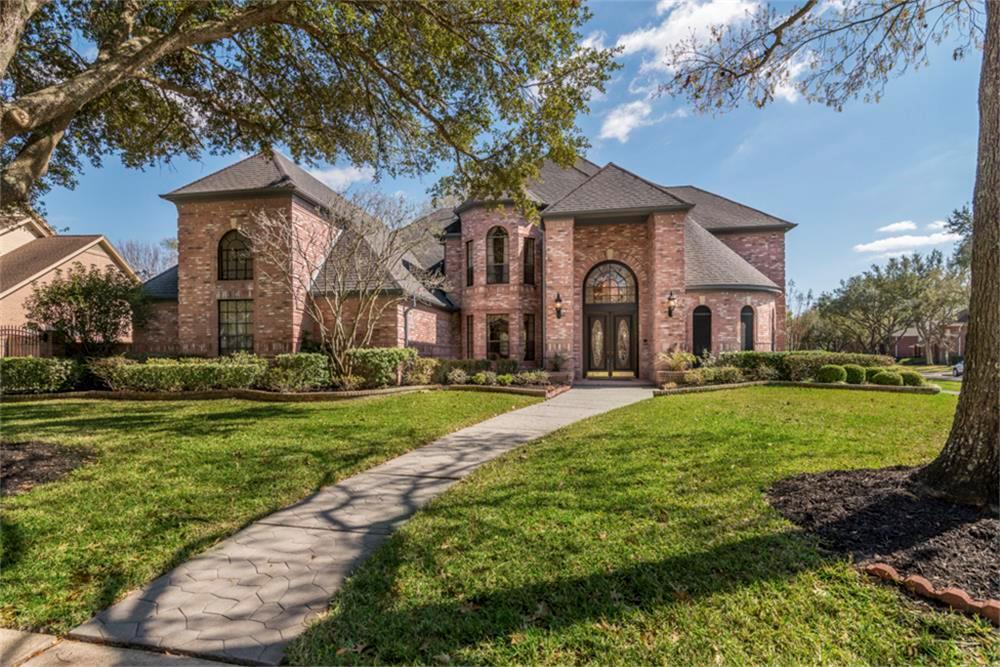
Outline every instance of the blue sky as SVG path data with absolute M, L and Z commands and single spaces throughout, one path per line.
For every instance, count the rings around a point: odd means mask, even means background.
M 593 144 L 586 157 L 602 165 L 610 160 L 651 180 L 667 185 L 694 184 L 800 224 L 787 236 L 787 274 L 801 288 L 824 291 L 890 253 L 911 250 L 950 249 L 951 243 L 938 224 L 955 208 L 971 200 L 976 156 L 979 53 L 955 63 L 947 44 L 930 51 L 931 65 L 891 81 L 880 104 L 852 103 L 841 113 L 789 96 L 760 111 L 749 107 L 715 117 L 689 114 L 683 100 L 651 97 L 641 89 L 649 82 L 648 63 L 655 62 L 661 51 L 651 47 L 679 31 L 736 14 L 740 4 L 753 0 L 671 0 L 659 8 L 655 2 L 590 2 L 595 17 L 584 31 L 586 38 L 608 45 L 621 43 L 629 46 L 607 91 L 578 122 Z M 138 239 L 156 240 L 176 235 L 175 207 L 156 197 L 243 157 L 236 154 L 224 157 L 205 156 L 199 163 L 183 160 L 141 171 L 125 169 L 110 155 L 101 169 L 87 168 L 74 192 L 56 188 L 44 200 L 51 223 L 72 233 L 102 233 L 113 240 Z M 365 184 L 368 172 L 348 164 L 318 166 L 317 170 L 334 185 Z M 384 180 L 377 186 L 421 201 L 435 176 L 422 179 Z

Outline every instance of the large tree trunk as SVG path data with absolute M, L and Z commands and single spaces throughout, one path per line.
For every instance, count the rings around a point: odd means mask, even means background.
M 963 386 L 949 439 L 938 458 L 918 473 L 917 480 L 932 494 L 962 503 L 997 506 L 1000 502 L 1000 344 L 1000 2 L 986 2 L 987 21 L 979 95 L 980 124 L 973 218 L 970 314 Z
M 47 0 L 3 0 L 0 4 L 0 78 L 6 73 L 9 64 L 17 50 L 23 32 L 28 20 Z

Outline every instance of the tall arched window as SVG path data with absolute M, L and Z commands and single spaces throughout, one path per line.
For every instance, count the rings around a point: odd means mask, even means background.
M 751 351 L 755 349 L 754 342 L 754 311 L 752 307 L 748 305 L 742 308 L 740 316 L 742 336 L 742 350 Z
M 224 235 L 218 245 L 218 280 L 247 280 L 253 278 L 253 259 L 249 240 L 237 230 L 232 230 Z
M 501 227 L 494 227 L 489 230 L 486 237 L 487 247 L 487 283 L 491 284 L 500 283 L 507 283 L 509 279 L 508 262 L 508 233 Z
M 706 305 L 700 305 L 693 310 L 693 344 L 694 354 L 700 358 L 711 351 L 711 311 Z

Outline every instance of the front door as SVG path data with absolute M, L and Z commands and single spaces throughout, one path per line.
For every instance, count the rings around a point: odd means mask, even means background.
M 587 333 L 585 337 L 586 346 L 587 376 L 592 378 L 623 377 L 635 377 L 637 369 L 636 354 L 635 317 L 631 314 L 619 314 L 611 312 L 587 314 Z

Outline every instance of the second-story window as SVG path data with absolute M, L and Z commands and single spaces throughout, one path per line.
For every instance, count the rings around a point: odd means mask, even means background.
M 220 241 L 218 248 L 218 280 L 248 280 L 253 278 L 253 259 L 249 240 L 237 230 L 232 230 L 224 235 Z
M 487 284 L 508 283 L 508 234 L 502 227 L 494 227 L 487 233 Z
M 529 285 L 535 285 L 535 238 L 527 238 L 524 240 L 523 253 L 523 283 Z
M 473 247 L 473 240 L 468 240 L 465 245 L 466 278 L 466 286 L 472 286 L 474 282 Z

